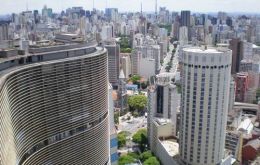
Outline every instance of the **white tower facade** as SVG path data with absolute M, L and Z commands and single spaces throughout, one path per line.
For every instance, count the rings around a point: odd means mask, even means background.
M 181 28 L 180 26 L 179 37 L 179 41 L 181 46 L 183 46 L 188 44 L 188 27 L 186 26 L 182 26 Z
M 182 95 L 181 102 L 180 152 L 181 158 L 184 164 L 199 165 L 204 164 L 211 165 L 220 163 L 224 156 L 225 134 L 227 117 L 231 72 L 232 51 L 227 49 L 223 50 L 216 48 L 203 49 L 195 47 L 191 47 L 189 48 L 184 48 L 181 63 L 182 67 L 181 72 Z

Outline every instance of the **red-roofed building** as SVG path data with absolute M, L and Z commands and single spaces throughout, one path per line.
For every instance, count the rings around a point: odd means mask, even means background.
M 243 162 L 252 161 L 256 159 L 257 157 L 257 155 L 260 151 L 260 139 L 254 139 L 256 140 L 252 140 L 247 143 L 247 144 L 243 146 L 242 153 L 242 158 Z

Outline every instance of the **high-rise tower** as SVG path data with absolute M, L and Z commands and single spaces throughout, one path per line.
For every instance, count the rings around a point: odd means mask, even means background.
M 0 144 L 1 148 L 0 153 L 0 165 L 29 165 L 52 164 L 72 164 L 79 165 L 83 164 L 94 165 L 104 165 L 108 163 L 109 159 L 108 88 L 107 53 L 105 49 L 97 47 L 97 43 L 93 42 L 84 43 L 83 37 L 79 37 L 75 35 L 56 35 L 56 42 L 51 42 L 50 46 L 35 45 L 29 49 L 29 54 L 23 55 L 14 51 L 10 53 L 0 52 L 0 108 L 1 112 L 0 119 Z M 77 43 L 73 42 L 76 39 Z
M 180 146 L 180 152 L 181 158 L 184 164 L 201 165 L 201 164 L 214 165 L 220 163 L 224 156 L 225 134 L 227 118 L 229 94 L 231 71 L 231 65 L 232 51 L 228 49 L 212 48 L 204 49 L 193 47 L 191 48 L 184 48 L 181 63 L 182 67 L 181 74 L 182 79 L 181 81 L 182 87 L 181 110 Z
M 190 22 L 191 12 L 189 11 L 181 11 L 181 26 L 185 26 L 190 27 Z

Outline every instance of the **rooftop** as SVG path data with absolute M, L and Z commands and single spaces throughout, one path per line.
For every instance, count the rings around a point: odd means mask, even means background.
M 184 48 L 183 51 L 195 53 L 204 54 L 219 54 L 225 52 L 230 51 L 229 49 L 225 48 L 220 48 L 222 49 L 215 47 L 187 47 L 189 48 Z
M 169 119 L 164 118 L 160 118 L 156 117 L 155 120 L 158 125 L 165 125 L 171 123 L 171 120 Z
M 167 139 L 169 140 L 162 140 L 161 143 L 170 156 L 173 157 L 179 154 L 179 145 L 176 141 L 175 143 L 175 140 Z
M 251 119 L 248 118 L 243 121 L 241 123 L 237 129 L 237 130 L 245 132 L 248 134 L 253 130 L 254 126 L 251 120 Z

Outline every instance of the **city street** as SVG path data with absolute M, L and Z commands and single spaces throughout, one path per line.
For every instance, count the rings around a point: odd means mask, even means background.
M 165 68 L 167 67 L 168 61 L 169 63 L 172 55 L 172 51 L 174 48 L 174 47 L 171 43 L 169 46 L 169 52 L 168 52 L 166 57 L 164 59 L 163 65 L 161 69 L 160 73 L 171 73 L 175 74 L 176 70 L 177 72 L 178 62 L 178 57 L 179 45 L 176 49 L 176 51 L 174 57 L 172 61 L 172 67 L 170 71 L 171 72 L 166 72 L 166 69 Z

